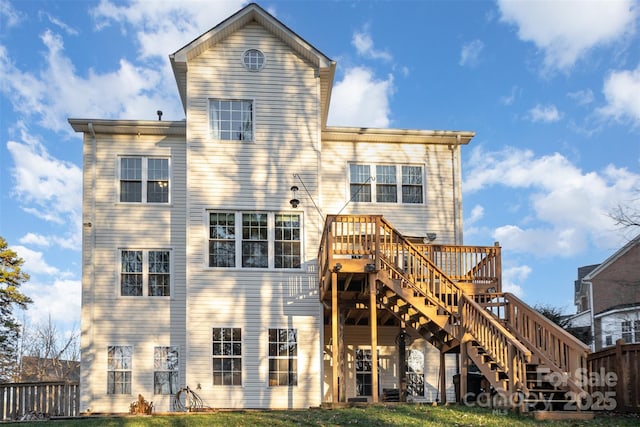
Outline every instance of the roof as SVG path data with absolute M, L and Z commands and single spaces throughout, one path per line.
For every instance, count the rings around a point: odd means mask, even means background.
M 327 127 L 322 132 L 322 141 L 351 142 L 378 142 L 432 144 L 461 145 L 468 144 L 475 135 L 475 132 L 463 131 L 427 130 L 372 128 L 342 127 Z
M 76 132 L 82 132 L 92 134 L 112 134 L 135 135 L 161 135 L 165 136 L 170 135 L 186 137 L 186 121 L 134 120 L 119 120 L 97 119 L 87 119 L 71 118 L 67 120 Z
M 582 280 L 589 281 L 605 270 L 632 249 L 636 246 L 640 245 L 640 234 L 635 237 L 635 238 L 628 242 L 625 246 L 620 249 L 585 276 Z
M 250 23 L 256 22 L 282 41 L 303 58 L 317 68 L 321 83 L 322 126 L 325 126 L 335 71 L 336 63 L 255 3 L 251 3 L 169 56 L 178 87 L 183 106 L 186 112 L 187 93 L 186 95 L 186 78 L 189 61 Z

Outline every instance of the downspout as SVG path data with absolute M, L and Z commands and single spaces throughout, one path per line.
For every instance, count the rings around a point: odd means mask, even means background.
M 459 133 L 456 137 L 456 145 L 448 145 L 451 152 L 452 179 L 453 195 L 453 216 L 454 238 L 454 245 L 458 245 L 459 241 L 458 218 L 458 210 L 459 206 L 458 202 L 457 185 L 458 185 L 456 177 L 456 166 L 455 149 L 459 146 L 460 142 L 460 136 Z
M 91 137 L 92 160 L 91 193 L 91 210 L 89 227 L 91 235 L 90 242 L 91 247 L 90 254 L 91 260 L 90 264 L 91 268 L 90 279 L 90 329 L 91 327 L 90 338 L 91 345 L 90 354 L 90 360 L 95 360 L 95 330 L 94 326 L 95 318 L 95 270 L 96 226 L 96 179 L 97 173 L 96 169 L 97 153 L 97 147 L 96 134 L 92 122 L 88 122 L 88 127 Z M 92 390 L 90 400 L 89 402 L 93 402 L 94 398 Z
M 590 323 L 592 339 L 591 348 L 592 351 L 596 351 L 596 343 L 595 322 L 594 318 L 593 295 L 593 286 L 591 281 L 584 281 L 583 279 L 583 283 L 587 283 L 589 287 L 589 299 Z

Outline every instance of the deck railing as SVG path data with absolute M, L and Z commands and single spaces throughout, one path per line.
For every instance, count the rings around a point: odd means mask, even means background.
M 29 418 L 47 418 L 53 416 L 60 416 L 71 417 L 79 415 L 79 384 L 66 382 L 37 382 L 33 383 L 0 383 L 0 420 L 18 420 L 24 417 Z
M 416 247 L 422 252 L 453 281 L 482 285 L 486 288 L 493 288 L 494 292 L 501 292 L 501 249 L 497 242 L 494 246 L 437 245 L 431 244 L 417 244 Z
M 484 286 L 497 292 L 501 292 L 501 254 L 499 245 L 489 246 L 434 245 L 411 243 L 380 215 L 328 215 L 326 222 L 319 251 L 319 264 L 320 283 L 326 283 L 328 279 L 326 273 L 335 262 L 334 257 L 369 257 L 378 271 L 381 267 L 379 256 L 383 256 L 409 274 L 417 278 L 425 278 L 424 269 L 436 271 L 432 282 L 444 277 L 442 283 L 461 282 Z
M 577 392 L 583 391 L 584 387 L 579 384 L 582 370 L 587 368 L 587 356 L 590 351 L 588 346 L 510 293 L 490 294 L 475 297 L 478 302 L 504 322 L 506 327 L 539 358 L 541 362 L 550 367 L 554 367 L 557 371 L 567 373 L 566 381 L 570 388 Z

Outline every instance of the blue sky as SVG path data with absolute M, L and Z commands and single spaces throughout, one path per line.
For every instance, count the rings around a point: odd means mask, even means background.
M 574 313 L 572 293 L 577 267 L 602 262 L 632 237 L 634 231 L 618 229 L 608 215 L 618 204 L 640 210 L 640 9 L 638 0 L 582 1 L 267 1 L 259 4 L 338 64 L 329 121 L 333 125 L 476 131 L 476 137 L 463 150 L 465 244 L 489 245 L 498 240 L 503 248 L 504 287 L 531 304 L 548 304 Z M 247 4 L 239 1 L 0 1 L 0 233 L 26 262 L 24 268 L 32 277 L 22 290 L 36 301 L 23 317 L 26 322 L 45 322 L 49 314 L 61 330 L 79 329 L 81 265 L 81 138 L 69 126 L 66 118 L 156 119 L 156 109 L 164 110 L 163 120 L 180 120 L 184 117 L 167 56 Z

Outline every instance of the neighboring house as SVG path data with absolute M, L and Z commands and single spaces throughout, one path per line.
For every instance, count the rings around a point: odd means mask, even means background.
M 627 343 L 640 343 L 640 234 L 601 264 L 586 266 L 578 269 L 578 279 L 575 283 L 575 301 L 577 313 L 571 317 L 570 323 L 572 327 L 588 327 L 593 335 L 593 341 L 592 348 L 596 351 L 615 344 L 616 340 L 623 338 Z
M 518 314 L 540 318 L 516 298 L 501 292 L 500 246 L 463 247 L 460 149 L 472 139 L 474 132 L 332 127 L 326 125 L 336 63 L 257 5 L 251 4 L 174 53 L 170 59 L 187 120 L 183 121 L 70 119 L 72 127 L 83 134 L 83 254 L 81 368 L 81 411 L 126 412 L 131 401 L 140 393 L 159 411 L 173 410 L 172 395 L 188 385 L 208 406 L 223 408 L 302 408 L 354 398 L 373 402 L 399 388 L 418 401 L 453 400 L 453 374 L 466 372 L 467 360 L 475 362 L 495 387 L 526 391 L 525 369 L 544 359 L 540 355 L 527 365 L 531 352 L 504 329 L 516 326 L 492 316 L 476 300 L 499 310 L 516 304 Z M 578 349 L 571 363 L 586 356 L 584 348 L 565 342 L 566 337 L 541 320 L 537 331 L 546 329 L 559 344 Z
M 80 361 L 62 360 L 29 356 L 24 356 L 21 358 L 20 375 L 18 382 L 55 382 L 59 381 L 78 382 L 80 378 Z

